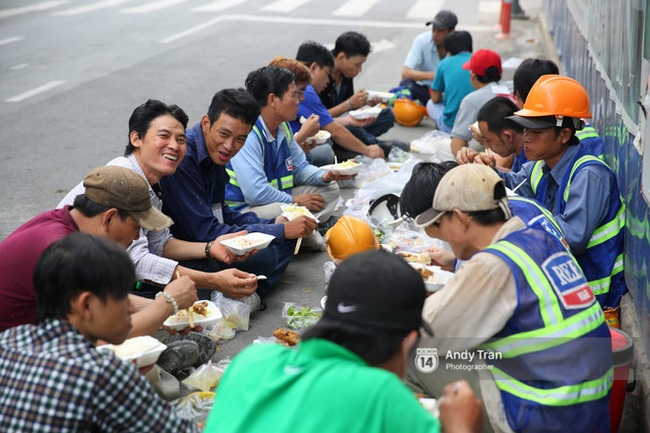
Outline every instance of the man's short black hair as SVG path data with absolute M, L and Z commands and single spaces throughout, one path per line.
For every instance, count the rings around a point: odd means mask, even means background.
M 411 177 L 404 187 L 400 197 L 399 203 L 402 214 L 408 218 L 413 219 L 431 207 L 436 189 L 443 176 L 450 170 L 458 165 L 454 160 L 439 163 L 427 162 L 418 163 L 413 169 Z
M 513 101 L 506 97 L 500 96 L 496 96 L 484 104 L 479 110 L 477 114 L 477 120 L 486 122 L 490 132 L 498 135 L 505 129 L 511 129 L 521 134 L 524 132 L 524 128 L 515 122 L 506 117 L 511 116 L 520 109 Z
M 531 89 L 538 79 L 543 75 L 547 75 L 551 74 L 555 75 L 559 74 L 559 68 L 552 60 L 529 58 L 523 61 L 517 68 L 513 76 L 513 88 L 515 95 L 518 91 L 521 101 L 525 101 Z
M 347 58 L 357 56 L 367 57 L 372 50 L 371 45 L 367 38 L 363 34 L 353 31 L 349 31 L 342 34 L 336 39 L 335 46 L 332 52 L 335 58 L 340 52 L 344 53 Z
M 41 255 L 35 267 L 33 279 L 37 300 L 38 322 L 51 318 L 65 319 L 71 311 L 71 302 L 81 293 L 87 291 L 98 297 L 104 303 L 110 298 L 117 300 L 125 299 L 136 280 L 135 267 L 125 249 L 110 239 L 94 235 L 76 232 L 66 236 L 49 246 Z
M 466 31 L 452 31 L 444 38 L 443 42 L 443 46 L 449 54 L 454 55 L 458 54 L 462 52 L 473 52 L 473 44 L 472 37 L 470 33 Z
M 265 66 L 249 73 L 246 79 L 245 83 L 247 91 L 251 94 L 261 108 L 266 107 L 269 94 L 275 94 L 278 98 L 282 98 L 289 88 L 290 84 L 295 82 L 295 75 L 287 69 L 274 66 Z
M 214 95 L 207 113 L 211 125 L 218 120 L 222 113 L 224 113 L 245 123 L 250 125 L 254 125 L 260 113 L 260 108 L 257 102 L 249 92 L 242 88 L 237 89 L 231 88 L 220 90 Z
M 316 63 L 321 68 L 328 67 L 333 68 L 334 64 L 334 57 L 331 51 L 327 49 L 324 45 L 314 41 L 304 41 L 299 47 L 295 58 L 309 67 L 311 64 Z
M 132 154 L 136 149 L 131 142 L 131 133 L 135 131 L 141 139 L 145 136 L 152 122 L 157 118 L 164 115 L 170 115 L 176 119 L 182 124 L 186 130 L 189 118 L 183 109 L 174 104 L 168 105 L 158 100 L 153 99 L 149 99 L 134 110 L 129 120 L 129 140 L 125 150 L 124 157 Z

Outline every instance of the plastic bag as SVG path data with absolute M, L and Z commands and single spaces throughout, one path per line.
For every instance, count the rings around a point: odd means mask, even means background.
M 211 361 L 209 361 L 198 368 L 189 376 L 181 382 L 182 384 L 188 388 L 203 391 L 208 391 L 216 387 L 227 366 L 231 363 L 229 358 L 225 358 L 213 365 Z
M 354 180 L 354 186 L 357 188 L 361 188 L 365 185 L 383 177 L 387 176 L 393 173 L 393 172 L 388 164 L 385 160 L 378 158 L 373 160 L 369 158 L 364 158 L 362 161 L 362 166 L 358 174 Z M 368 164 L 369 161 L 373 161 Z
M 290 302 L 285 302 L 282 312 L 282 317 L 285 318 L 286 324 L 289 328 L 296 329 L 303 329 L 314 325 L 321 317 L 323 313 L 322 308 L 314 308 L 303 306 L 299 304 Z
M 231 328 L 229 324 L 225 320 L 221 320 L 217 325 L 213 325 L 208 327 L 204 329 L 204 333 L 211 336 L 217 342 L 230 340 L 235 337 L 236 333 L 235 329 Z
M 330 279 L 336 268 L 336 263 L 332 261 L 328 261 L 323 264 L 323 268 L 325 280 L 324 293 L 326 294 L 327 292 Z
M 441 154 L 450 153 L 451 134 L 436 130 L 431 130 L 419 138 L 410 142 L 411 151 L 424 154 L 432 154 L 437 155 L 442 158 Z
M 170 402 L 170 405 L 174 408 L 176 413 L 180 418 L 194 420 L 192 421 L 201 423 L 205 422 L 214 404 L 215 394 L 214 392 L 209 392 L 203 391 L 201 392 L 195 392 Z
M 214 291 L 211 296 L 211 300 L 219 309 L 223 313 L 223 318 L 222 322 L 226 322 L 229 327 L 235 330 L 248 330 L 251 311 L 250 306 L 245 303 L 226 297 L 220 292 Z
M 429 237 L 422 229 L 412 230 L 407 224 L 403 224 L 397 227 L 396 227 L 394 231 L 386 236 L 382 241 L 382 243 L 389 245 L 394 252 L 402 251 L 419 252 L 425 249 L 435 247 L 444 248 L 448 249 L 450 247 L 444 241 L 434 238 Z

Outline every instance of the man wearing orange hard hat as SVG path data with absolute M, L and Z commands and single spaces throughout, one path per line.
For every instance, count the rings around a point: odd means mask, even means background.
M 579 141 L 576 132 L 584 127 L 583 118 L 591 118 L 589 98 L 584 88 L 576 81 L 568 77 L 556 75 L 543 75 L 531 89 L 523 108 L 508 118 L 524 127 L 524 152 L 529 161 L 516 173 L 499 173 L 510 189 L 518 188 L 517 194 L 536 199 L 551 211 L 565 234 L 572 251 L 581 267 L 592 290 L 603 308 L 617 308 L 623 295 L 627 292 L 623 271 L 623 230 L 625 223 L 625 206 L 619 190 L 615 173 L 586 146 Z

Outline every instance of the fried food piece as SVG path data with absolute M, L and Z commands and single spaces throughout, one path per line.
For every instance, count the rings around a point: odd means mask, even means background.
M 406 261 L 409 262 L 419 263 L 425 265 L 429 265 L 431 261 L 429 254 L 425 251 L 418 253 L 409 252 L 405 251 L 400 251 L 396 253 Z
M 279 328 L 274 331 L 273 335 L 279 340 L 289 346 L 294 346 L 300 342 L 300 335 L 295 332 L 285 328 Z
M 201 301 L 203 302 L 198 302 L 193 305 L 192 309 L 194 313 L 207 317 L 208 313 L 208 309 L 207 308 L 208 304 L 207 301 Z

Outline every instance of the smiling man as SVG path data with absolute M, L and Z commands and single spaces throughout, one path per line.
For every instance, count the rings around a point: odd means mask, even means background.
M 180 265 L 179 261 L 209 257 L 227 264 L 244 259 L 231 254 L 215 237 L 197 242 L 188 242 L 174 238 L 168 228 L 158 232 L 143 229 L 138 239 L 133 242 L 128 250 L 136 266 L 138 278 L 146 283 L 142 287 L 150 290 L 141 293 L 148 296 L 158 291 L 158 287 L 168 284 L 178 274 L 190 277 L 199 288 L 220 291 L 231 297 L 242 297 L 251 295 L 257 287 L 257 278 L 249 273 L 230 268 L 221 272 L 203 272 Z M 125 156 L 116 158 L 107 164 L 130 168 L 148 181 L 150 201 L 156 209 L 162 209 L 162 193 L 159 183 L 164 177 L 174 173 L 186 154 L 186 126 L 189 118 L 180 107 L 151 99 L 135 109 L 129 120 L 129 141 L 126 147 Z M 84 192 L 84 186 L 80 183 L 59 203 L 58 207 L 72 204 L 76 196 Z M 224 239 L 235 235 L 227 235 Z
M 207 113 L 187 133 L 187 154 L 174 175 L 163 178 L 161 184 L 165 197 L 164 211 L 176 221 L 171 230 L 177 238 L 198 242 L 204 242 L 225 234 L 235 233 L 245 230 L 249 232 L 261 232 L 273 235 L 275 239 L 271 246 L 235 265 L 242 269 L 268 276 L 268 280 L 259 282 L 257 294 L 263 298 L 278 281 L 293 256 L 295 239 L 309 236 L 316 227 L 316 222 L 302 216 L 289 222 L 283 216 L 274 219 L 261 218 L 254 213 L 241 213 L 225 205 L 225 189 L 229 179 L 225 166 L 242 148 L 260 112 L 257 102 L 245 89 L 225 89 L 215 93 Z M 205 270 L 219 269 L 220 263 L 206 259 L 184 263 L 189 266 Z

